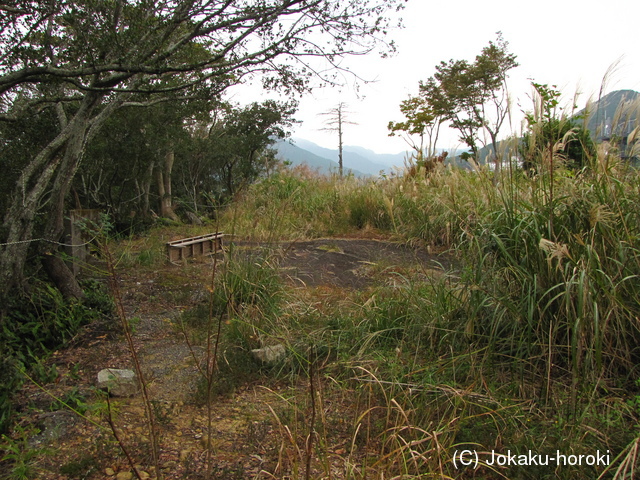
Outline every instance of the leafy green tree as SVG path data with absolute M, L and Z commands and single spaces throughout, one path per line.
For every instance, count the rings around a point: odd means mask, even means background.
M 503 39 L 502 34 L 498 32 L 496 43 L 490 41 L 488 46 L 484 47 L 480 55 L 476 57 L 473 67 L 474 73 L 480 84 L 481 97 L 480 114 L 477 118 L 482 121 L 482 127 L 489 136 L 496 167 L 498 169 L 502 160 L 498 151 L 498 135 L 504 124 L 510 115 L 510 99 L 507 86 L 508 71 L 518 66 L 515 55 L 508 52 L 508 43 Z M 474 109 L 474 116 L 479 112 Z
M 0 122 L 15 122 L 50 111 L 55 120 L 50 141 L 19 159 L 20 172 L 5 204 L 0 254 L 0 301 L 3 305 L 9 292 L 24 284 L 24 267 L 30 245 L 35 238 L 44 238 L 36 246 L 41 253 L 57 242 L 62 234 L 65 201 L 87 145 L 113 113 L 125 106 L 179 99 L 191 94 L 191 86 L 209 89 L 209 98 L 217 97 L 230 86 L 260 74 L 266 87 L 303 92 L 314 69 L 309 58 L 321 57 L 335 65 L 345 55 L 369 52 L 378 45 L 389 24 L 388 11 L 402 7 L 402 0 L 191 0 L 178 2 L 123 0 L 78 0 L 42 2 L 19 0 L 0 7 Z M 37 218 L 47 218 L 42 226 L 37 225 Z
M 509 99 L 506 81 L 508 72 L 517 66 L 515 55 L 508 53 L 508 44 L 499 32 L 496 42 L 491 41 L 472 62 L 465 60 L 450 60 L 436 65 L 436 73 L 425 82 L 420 82 L 420 96 L 401 104 L 401 109 L 407 118 L 407 122 L 389 124 L 392 132 L 400 130 L 410 133 L 421 135 L 428 131 L 437 133 L 441 124 L 446 121 L 460 133 L 460 140 L 466 144 L 471 152 L 471 156 L 477 160 L 479 145 L 479 135 L 482 130 L 486 131 L 492 144 L 496 166 L 500 161 L 497 146 L 499 132 L 509 115 Z
M 478 149 L 477 140 L 478 131 L 483 126 L 483 121 L 480 117 L 480 105 L 485 101 L 471 64 L 465 60 L 451 60 L 447 63 L 442 61 L 436 68 L 437 72 L 424 86 L 428 95 L 438 95 L 437 91 L 448 100 L 448 106 L 447 117 L 452 127 L 458 130 L 460 134 L 460 138 L 469 148 L 473 157 L 476 158 Z
M 415 143 L 410 140 L 407 141 L 417 153 L 418 160 L 425 155 L 425 136 L 427 140 L 427 146 L 426 157 L 430 158 L 435 155 L 437 142 L 441 126 L 446 120 L 445 112 L 439 109 L 436 102 L 431 99 L 427 99 L 426 95 L 411 97 L 401 102 L 400 109 L 406 120 L 402 122 L 389 122 L 388 127 L 391 137 L 402 131 L 409 139 L 414 136 L 418 136 L 420 143 Z
M 236 193 L 240 187 L 253 181 L 275 164 L 275 153 L 268 148 L 278 140 L 289 136 L 289 129 L 293 122 L 293 115 L 297 107 L 296 102 L 279 102 L 268 100 L 260 103 L 256 102 L 244 107 L 236 107 L 224 104 L 205 129 L 202 125 L 194 131 L 189 149 L 180 155 L 177 184 L 182 195 L 190 198 L 196 211 L 199 201 L 220 203 Z

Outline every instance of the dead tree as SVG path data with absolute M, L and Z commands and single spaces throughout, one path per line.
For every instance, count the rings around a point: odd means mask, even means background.
M 345 111 L 346 105 L 344 102 L 340 102 L 337 107 L 333 108 L 328 111 L 320 114 L 329 117 L 325 122 L 326 127 L 321 130 L 336 132 L 338 133 L 339 170 L 339 174 L 341 178 L 343 175 L 343 125 L 348 124 L 353 125 L 357 125 L 357 123 L 347 120 L 346 115 L 352 112 Z

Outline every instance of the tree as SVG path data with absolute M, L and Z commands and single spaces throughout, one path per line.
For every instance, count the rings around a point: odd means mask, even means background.
M 498 136 L 499 132 L 510 113 L 510 100 L 507 87 L 507 72 L 518 66 L 515 55 L 508 53 L 508 43 L 503 38 L 499 31 L 496 43 L 490 42 L 488 46 L 483 48 L 482 53 L 476 58 L 474 66 L 475 73 L 481 84 L 481 89 L 484 93 L 483 97 L 485 101 L 481 103 L 481 118 L 483 122 L 483 127 L 489 134 L 496 168 L 498 172 L 501 162 L 501 158 L 498 150 Z
M 177 184 L 187 187 L 187 191 L 193 192 L 192 198 L 196 199 L 204 194 L 209 199 L 221 203 L 236 193 L 240 187 L 253 181 L 268 170 L 276 161 L 274 152 L 269 149 L 276 141 L 287 137 L 293 121 L 292 117 L 297 107 L 296 102 L 279 102 L 268 100 L 260 103 L 255 102 L 245 107 L 235 107 L 227 104 L 203 134 L 202 129 L 194 140 L 194 144 L 188 155 L 193 158 L 183 158 L 179 172 L 181 179 Z M 207 173 L 194 175 L 190 169 L 195 160 L 194 169 Z
M 516 56 L 507 52 L 508 44 L 499 32 L 496 42 L 490 42 L 472 62 L 465 60 L 450 60 L 436 65 L 436 73 L 425 82 L 420 82 L 420 96 L 434 115 L 433 121 L 441 117 L 450 122 L 451 127 L 459 131 L 461 140 L 469 147 L 472 156 L 477 160 L 479 136 L 479 132 L 484 129 L 489 134 L 497 167 L 500 162 L 497 146 L 499 132 L 509 114 L 509 99 L 506 82 L 508 71 L 517 66 Z
M 326 127 L 322 130 L 332 131 L 338 133 L 339 171 L 340 178 L 343 176 L 343 125 L 348 124 L 354 125 L 357 124 L 346 119 L 346 114 L 349 112 L 345 112 L 346 105 L 344 102 L 340 102 L 337 106 L 321 114 L 329 117 L 325 122 Z
M 438 93 L 437 89 L 428 90 L 421 85 L 421 95 L 410 97 L 401 103 L 400 108 L 406 119 L 404 122 L 396 122 L 390 121 L 388 125 L 390 136 L 394 136 L 397 132 L 404 132 L 407 136 L 416 135 L 419 137 L 419 145 L 409 140 L 408 141 L 415 151 L 416 149 L 418 161 L 423 158 L 432 158 L 436 152 L 436 147 L 441 125 L 446 121 L 446 110 L 441 108 L 435 96 L 428 97 L 429 95 Z M 424 139 L 426 135 L 428 140 L 426 156 L 424 150 Z
M 35 245 L 39 254 L 58 241 L 62 231 L 64 203 L 88 142 L 115 111 L 127 105 L 156 104 L 170 99 L 178 101 L 195 93 L 215 99 L 231 85 L 240 83 L 252 75 L 260 74 L 266 87 L 303 91 L 313 68 L 308 59 L 321 56 L 335 66 L 340 57 L 350 54 L 369 53 L 377 46 L 389 23 L 388 10 L 401 8 L 401 0 L 338 1 L 333 0 L 188 0 L 179 2 L 123 0 L 79 0 L 38 2 L 27 0 L 18 0 L 0 8 L 0 121 L 15 122 L 50 111 L 55 120 L 51 138 L 38 149 L 19 158 L 20 172 L 4 211 L 3 240 L 0 250 L 0 303 L 12 289 L 23 284 L 27 253 L 34 238 L 45 239 Z M 48 219 L 43 225 L 35 225 L 41 213 Z
M 206 117 L 204 113 L 213 108 L 217 102 L 206 99 L 177 102 L 163 102 L 147 107 L 134 106 L 121 108 L 105 121 L 101 134 L 93 138 L 87 145 L 86 156 L 92 160 L 81 164 L 73 183 L 74 196 L 78 203 L 77 208 L 99 208 L 110 213 L 117 224 L 125 220 L 148 218 L 153 211 L 164 217 L 176 220 L 172 191 L 172 173 L 176 156 L 186 149 L 191 137 L 186 127 L 188 121 Z

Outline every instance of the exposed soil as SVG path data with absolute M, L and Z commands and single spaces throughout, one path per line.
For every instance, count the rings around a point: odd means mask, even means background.
M 118 435 L 142 471 L 153 474 L 144 406 L 140 396 L 112 399 L 108 408 L 105 398 L 96 398 L 93 388 L 98 370 L 105 368 L 134 368 L 127 344 L 118 328 L 107 321 L 87 327 L 71 346 L 55 354 L 49 363 L 55 363 L 58 373 L 56 380 L 42 389 L 32 384 L 24 386 L 19 399 L 28 443 L 32 448 L 53 449 L 54 456 L 45 456 L 36 467 L 38 479 L 84 478 L 88 479 L 115 478 L 117 473 L 131 470 L 108 425 L 109 410 Z M 198 402 L 199 365 L 203 367 L 205 346 L 188 344 L 174 322 L 181 312 L 207 299 L 206 285 L 211 273 L 211 259 L 201 258 L 182 266 L 169 265 L 159 270 L 129 269 L 120 275 L 120 290 L 123 303 L 134 328 L 134 341 L 151 396 L 160 436 L 160 465 L 165 479 L 201 478 L 206 455 L 207 409 Z M 212 412 L 213 478 L 280 478 L 300 452 L 285 439 L 297 433 L 283 431 L 282 418 L 304 412 L 308 405 L 291 405 L 294 391 L 307 389 L 306 383 L 292 384 L 267 375 L 252 377 L 216 399 Z M 295 288 L 327 287 L 334 289 L 363 289 L 386 278 L 390 282 L 408 270 L 422 276 L 437 275 L 450 265 L 446 256 L 385 241 L 362 239 L 318 239 L 277 245 L 277 256 L 283 277 Z M 325 414 L 339 439 L 343 408 L 335 397 Z M 73 407 L 76 397 L 90 405 L 84 419 L 68 413 L 55 398 L 63 399 Z M 327 447 L 339 460 L 349 439 L 345 429 L 345 439 Z M 264 246 L 237 241 L 236 248 L 251 252 Z M 289 429 L 302 428 L 294 419 Z M 299 431 L 296 438 L 305 438 Z
M 293 283 L 306 287 L 329 286 L 345 288 L 361 289 L 371 285 L 374 280 L 371 275 L 371 271 L 374 267 L 391 269 L 397 267 L 418 267 L 424 272 L 434 273 L 450 266 L 449 258 L 444 255 L 430 254 L 426 250 L 381 240 L 343 239 L 321 239 L 311 241 L 297 242 L 284 245 L 284 256 L 280 266 Z

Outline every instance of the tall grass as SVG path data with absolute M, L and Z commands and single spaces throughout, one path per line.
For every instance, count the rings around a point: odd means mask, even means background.
M 639 269 L 637 191 L 633 186 L 636 173 L 619 169 L 598 170 L 576 178 L 556 172 L 556 198 L 539 194 L 540 180 L 520 179 L 521 185 L 527 188 L 517 199 L 509 197 L 481 219 L 460 243 L 467 265 L 463 281 L 473 294 L 469 306 L 480 303 L 486 305 L 477 315 L 476 333 L 497 353 L 529 362 L 529 371 L 538 374 L 570 374 L 576 384 L 601 377 L 620 377 L 621 371 L 634 376 L 638 353 L 636 346 L 640 337 L 638 314 Z
M 459 280 L 449 293 L 450 300 L 456 298 L 464 312 L 464 325 L 456 326 L 479 346 L 489 346 L 487 352 L 510 359 L 526 360 L 529 374 L 547 376 L 568 374 L 577 382 L 626 372 L 635 376 L 640 336 L 638 292 L 640 285 L 640 213 L 638 206 L 637 172 L 601 156 L 579 174 L 559 168 L 530 177 L 521 172 L 503 171 L 497 186 L 484 175 L 464 171 L 444 170 L 426 177 L 401 178 L 367 183 L 354 179 L 340 181 L 283 173 L 256 186 L 249 194 L 248 212 L 275 198 L 271 214 L 282 222 L 276 231 L 283 237 L 328 235 L 368 228 L 407 241 L 452 248 L 464 260 Z M 271 221 L 269 214 L 253 216 L 253 226 Z
M 343 457 L 346 478 L 416 478 L 427 473 L 445 478 L 459 478 L 450 460 L 456 448 L 477 443 L 485 449 L 512 447 L 526 451 L 543 441 L 545 447 L 584 452 L 600 448 L 632 452 L 635 432 L 625 426 L 638 421 L 639 410 L 618 393 L 622 389 L 633 399 L 640 398 L 638 387 L 640 352 L 640 194 L 638 172 L 623 161 L 609 145 L 600 145 L 581 170 L 563 160 L 561 144 L 537 144 L 548 139 L 534 136 L 529 139 L 541 166 L 535 174 L 510 167 L 499 172 L 440 169 L 427 174 L 418 170 L 409 176 L 371 180 L 323 178 L 304 171 L 284 171 L 251 187 L 222 219 L 237 226 L 236 231 L 257 238 L 295 239 L 339 235 L 377 235 L 428 248 L 447 249 L 458 267 L 439 278 L 416 279 L 399 276 L 394 284 L 352 293 L 331 306 L 279 310 L 287 314 L 270 318 L 291 345 L 310 339 L 334 351 L 337 362 L 323 373 L 335 383 L 355 391 L 351 447 Z M 578 467 L 561 472 L 561 478 L 596 478 L 604 469 Z M 505 474 L 514 478 L 540 478 L 549 472 L 514 468 Z M 488 479 L 499 476 L 485 465 L 482 470 Z
M 222 214 L 220 222 L 223 230 L 232 230 L 237 234 L 251 237 L 256 240 L 281 240 L 345 235 L 359 229 L 377 229 L 382 232 L 390 233 L 393 225 L 389 208 L 385 202 L 385 183 L 359 179 L 352 176 L 342 178 L 318 176 L 303 167 L 290 171 L 282 171 L 252 186 L 239 197 L 233 207 Z

